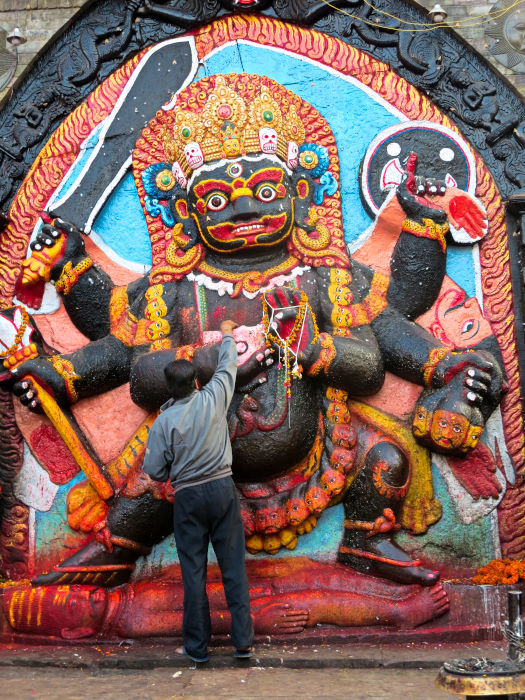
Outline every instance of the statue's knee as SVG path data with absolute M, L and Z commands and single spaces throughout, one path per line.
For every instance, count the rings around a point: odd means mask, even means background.
M 366 459 L 366 468 L 371 472 L 374 485 L 377 491 L 388 498 L 402 498 L 405 494 L 408 487 L 410 472 L 409 463 L 406 456 L 402 450 L 392 442 L 385 441 L 377 444 L 368 452 Z

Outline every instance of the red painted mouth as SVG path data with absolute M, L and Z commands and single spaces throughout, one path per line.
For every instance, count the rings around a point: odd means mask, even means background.
M 452 445 L 452 441 L 450 438 L 443 436 L 440 437 L 435 440 L 439 444 L 443 445 L 444 447 L 448 447 Z
M 216 240 L 223 242 L 242 240 L 247 244 L 255 243 L 260 236 L 274 233 L 282 229 L 286 221 L 287 215 L 285 213 L 277 215 L 268 215 L 264 216 L 260 219 L 249 222 L 239 223 L 227 222 L 213 226 L 208 227 L 209 234 Z

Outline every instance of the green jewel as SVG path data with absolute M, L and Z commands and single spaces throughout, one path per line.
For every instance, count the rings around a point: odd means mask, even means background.
M 183 127 L 182 132 L 181 132 L 183 137 L 185 138 L 189 138 L 191 134 L 191 131 L 189 127 Z
M 269 110 L 265 110 L 263 113 L 263 119 L 267 122 L 271 122 L 273 119 L 273 113 Z
M 155 183 L 159 190 L 166 192 L 172 189 L 175 183 L 174 175 L 168 170 L 163 170 L 156 176 Z

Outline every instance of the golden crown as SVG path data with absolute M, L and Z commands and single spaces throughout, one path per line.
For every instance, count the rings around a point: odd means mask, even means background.
M 261 86 L 260 93 L 249 102 L 228 86 L 225 77 L 218 75 L 215 80 L 215 86 L 200 112 L 189 111 L 176 104 L 173 109 L 173 129 L 163 135 L 165 156 L 173 163 L 173 172 L 180 184 L 185 187 L 188 176 L 205 163 L 217 160 L 234 158 L 248 154 L 263 153 L 276 155 L 292 169 L 297 168 L 300 146 L 305 142 L 305 128 L 293 104 L 288 108 L 285 114 L 266 86 Z

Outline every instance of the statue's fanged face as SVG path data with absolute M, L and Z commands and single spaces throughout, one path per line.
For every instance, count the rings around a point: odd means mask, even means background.
M 294 221 L 294 202 L 292 181 L 284 167 L 275 159 L 262 157 L 255 159 L 242 158 L 228 163 L 223 163 L 199 173 L 190 186 L 189 197 L 190 211 L 196 221 L 202 240 L 207 247 L 219 252 L 233 252 L 247 248 L 277 245 L 287 238 L 291 231 Z

